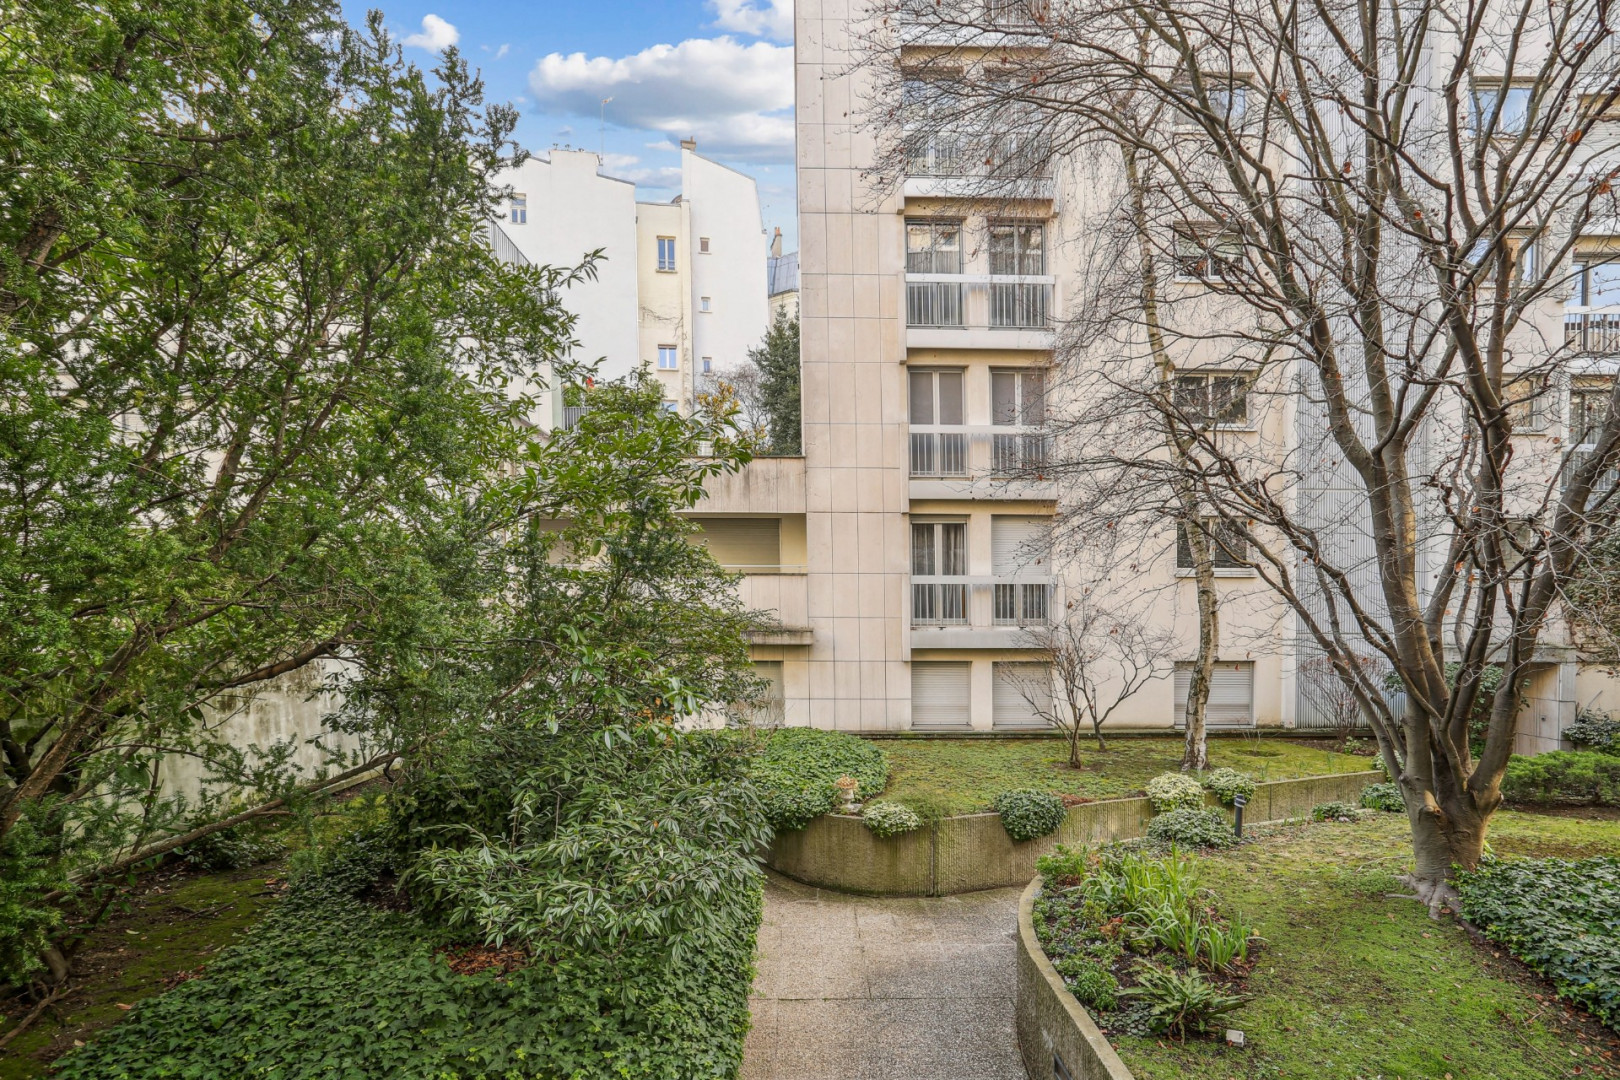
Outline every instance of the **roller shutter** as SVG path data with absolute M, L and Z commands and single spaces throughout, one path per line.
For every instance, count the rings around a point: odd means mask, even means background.
M 1253 690 L 1253 664 L 1249 662 L 1235 662 L 1223 661 L 1215 664 L 1212 674 L 1209 698 L 1206 707 L 1206 723 L 1210 726 L 1238 727 L 1254 725 Z M 1186 723 L 1186 702 L 1190 692 L 1193 663 L 1178 664 L 1175 676 L 1175 720 L 1178 727 Z
M 1050 664 L 1043 663 L 998 663 L 993 664 L 993 725 L 999 729 L 1048 728 L 1053 699 Z
M 1021 573 L 1039 573 L 1038 568 L 1047 565 L 1047 552 L 1050 542 L 1050 518 L 996 515 L 992 517 L 992 565 L 995 576 L 1009 576 Z
M 970 727 L 970 664 L 966 662 L 913 661 L 911 665 L 912 689 L 912 727 L 917 730 L 966 729 Z
M 776 572 L 780 565 L 780 520 L 775 518 L 698 519 L 701 532 L 691 537 L 694 542 L 705 544 L 718 563 L 729 569 L 745 572 Z

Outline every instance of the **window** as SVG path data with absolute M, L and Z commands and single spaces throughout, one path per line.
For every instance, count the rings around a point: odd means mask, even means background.
M 658 369 L 663 370 L 678 370 L 678 353 L 676 345 L 658 345 L 657 350 Z
M 510 202 L 510 221 L 514 224 L 526 224 L 526 194 L 512 194 Z
M 919 730 L 966 729 L 971 725 L 970 699 L 969 695 L 971 664 L 967 662 L 912 661 L 911 666 L 912 696 L 912 727 Z
M 991 372 L 992 421 L 994 425 L 1006 425 L 1035 427 L 1043 424 L 1045 417 L 1044 394 L 1044 371 L 1039 369 L 1021 369 L 1017 370 L 996 370 Z
M 1206 722 L 1212 727 L 1253 726 L 1255 722 L 1253 706 L 1253 662 L 1218 661 L 1213 668 L 1206 704 Z M 1175 724 L 1184 727 L 1186 722 L 1186 705 L 1190 692 L 1194 661 L 1177 663 L 1175 674 Z
M 677 269 L 676 260 L 676 240 L 672 237 L 658 237 L 656 242 L 657 250 L 657 270 L 661 272 L 673 272 Z
M 704 356 L 701 360 L 701 369 L 704 374 L 708 374 L 712 372 L 712 357 Z
M 964 372 L 959 369 L 935 370 L 914 370 L 908 371 L 909 421 L 912 425 L 929 426 L 960 426 L 964 424 Z
M 700 297 L 700 311 L 706 313 L 712 310 L 711 298 L 707 296 Z
M 1473 131 L 1478 134 L 1488 133 L 1493 136 L 1516 136 L 1524 132 L 1531 118 L 1531 106 L 1532 88 L 1528 86 L 1510 85 L 1484 85 L 1473 88 L 1471 99 L 1471 119 Z
M 1212 232 L 1208 233 L 1177 233 L 1175 252 L 1175 277 L 1181 281 L 1220 281 L 1235 278 L 1242 265 L 1243 251 L 1241 239 L 1232 233 Z
M 706 254 L 710 253 L 710 237 L 700 237 L 699 242 L 699 249 L 700 253 Z
M 907 240 L 906 272 L 910 273 L 929 274 L 962 274 L 961 223 L 956 221 L 908 220 L 906 224 Z
M 1051 518 L 996 515 L 992 517 L 992 572 L 996 580 L 993 586 L 993 621 L 999 625 L 1045 625 L 1048 620 L 1050 581 L 1048 570 L 1051 540 Z
M 1206 77 L 1204 86 L 1209 112 L 1232 128 L 1242 128 L 1247 112 L 1247 84 L 1228 75 L 1217 82 Z M 1185 111 L 1177 111 L 1175 127 L 1181 130 L 1201 130 L 1203 126 L 1202 110 L 1197 103 L 1197 94 L 1189 81 L 1177 85 L 1178 94 L 1185 103 Z
M 995 662 L 993 668 L 992 721 L 996 729 L 1037 729 L 1049 727 L 1053 709 L 1053 683 L 1050 663 L 1041 662 Z
M 912 548 L 911 571 L 913 580 L 912 624 L 966 624 L 968 588 L 966 583 L 943 582 L 930 579 L 966 577 L 967 571 L 966 545 L 967 529 L 966 522 L 914 522 L 912 526 Z
M 1504 386 L 1503 392 L 1511 425 L 1516 432 L 1541 432 L 1545 430 L 1548 422 L 1551 402 L 1548 396 L 1549 388 L 1547 381 L 1544 377 L 1532 375 L 1523 375 L 1509 379 Z
M 1191 422 L 1203 425 L 1245 427 L 1249 425 L 1248 399 L 1251 380 L 1248 375 L 1232 373 L 1187 373 L 1174 376 L 1174 406 Z
M 1574 286 L 1568 302 L 1569 307 L 1597 307 L 1620 306 L 1620 261 L 1589 259 L 1575 263 Z
M 1240 569 L 1249 567 L 1249 546 L 1242 529 L 1235 523 L 1227 522 L 1214 518 L 1204 518 L 1201 530 L 1209 542 L 1214 569 Z M 1176 564 L 1178 569 L 1195 569 L 1195 564 L 1185 522 L 1177 522 Z
M 666 400 L 661 402 L 661 406 L 664 411 L 670 413 L 678 413 L 678 402 Z
M 1246 99 L 1247 87 L 1239 84 L 1231 84 L 1215 88 L 1209 89 L 1207 95 L 1211 109 L 1217 117 L 1223 117 L 1228 125 L 1235 127 L 1241 126 L 1246 114 Z
M 989 226 L 989 249 L 990 271 L 991 275 L 1043 275 L 1045 271 L 1044 250 L 1044 225 L 1040 223 L 1002 223 Z
M 1595 446 L 1595 441 L 1609 414 L 1609 402 L 1613 386 L 1613 378 L 1608 376 L 1583 376 L 1574 379 L 1570 390 L 1570 445 L 1578 449 L 1589 449 Z

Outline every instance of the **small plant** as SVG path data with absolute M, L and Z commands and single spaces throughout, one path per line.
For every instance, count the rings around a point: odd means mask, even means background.
M 1147 1006 L 1150 1031 L 1181 1035 L 1189 1033 L 1206 1034 L 1222 1017 L 1241 1006 L 1243 998 L 1223 992 L 1196 969 L 1183 973 L 1144 962 L 1137 969 L 1138 985 L 1118 992 L 1120 997 L 1134 999 Z
M 1205 922 L 1201 928 L 1200 950 L 1207 968 L 1216 972 L 1228 972 L 1236 965 L 1247 961 L 1250 944 L 1260 941 L 1258 934 L 1239 919 L 1234 918 L 1224 926 L 1213 921 Z
M 1180 809 L 1199 809 L 1205 806 L 1203 787 L 1196 778 L 1180 773 L 1165 773 L 1150 780 L 1146 786 L 1146 793 L 1156 811 L 1162 812 Z
M 1587 709 L 1580 711 L 1576 722 L 1564 730 L 1564 737 L 1583 749 L 1620 756 L 1620 718 L 1610 713 Z
M 1119 990 L 1118 981 L 1111 971 L 1090 956 L 1075 954 L 1058 961 L 1054 966 L 1064 979 L 1066 985 L 1078 1002 L 1099 1012 L 1111 1012 L 1117 1007 Z
M 1404 812 L 1405 808 L 1404 800 L 1398 784 L 1391 782 L 1370 784 L 1363 789 L 1359 802 L 1363 808 L 1387 812 Z
M 1016 790 L 1003 793 L 994 800 L 993 805 L 1010 837 L 1015 841 L 1028 841 L 1057 832 L 1067 817 L 1067 809 L 1059 796 L 1031 790 Z
M 1097 862 L 1097 857 L 1085 845 L 1077 849 L 1059 844 L 1051 854 L 1040 856 L 1036 862 L 1037 873 L 1046 880 L 1064 886 L 1076 884 L 1089 875 Z
M 1230 846 L 1235 840 L 1231 826 L 1220 812 L 1208 809 L 1183 809 L 1170 810 L 1155 816 L 1148 825 L 1147 834 L 1148 839 L 1181 846 L 1202 848 Z
M 1358 816 L 1358 808 L 1350 803 L 1341 801 L 1329 801 L 1313 807 L 1311 814 L 1312 820 L 1317 822 L 1338 821 L 1354 822 Z
M 876 837 L 885 838 L 903 834 L 920 828 L 925 823 L 917 813 L 903 804 L 894 802 L 877 802 L 867 804 L 861 816 L 864 824 Z
M 1222 767 L 1211 772 L 1203 780 L 1203 787 L 1215 795 L 1223 805 L 1230 807 L 1235 805 L 1235 798 L 1240 795 L 1247 799 L 1252 798 L 1257 788 L 1256 780 L 1252 775 L 1227 767 Z

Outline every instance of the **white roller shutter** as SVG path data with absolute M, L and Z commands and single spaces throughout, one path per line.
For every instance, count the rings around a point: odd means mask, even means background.
M 938 729 L 965 729 L 970 727 L 970 664 L 966 662 L 913 661 L 911 665 L 912 689 L 912 728 L 921 730 Z
M 698 519 L 701 532 L 691 537 L 694 542 L 705 544 L 718 563 L 729 569 L 744 571 L 777 570 L 780 564 L 780 520 L 775 518 Z
M 1048 663 L 998 663 L 993 664 L 993 723 L 996 728 L 1048 728 L 1053 700 L 1051 669 Z
M 1050 541 L 1050 518 L 995 515 L 992 519 L 992 568 L 995 576 L 1009 576 L 1024 572 L 1039 572 L 1037 568 L 1047 566 Z
M 1235 662 L 1223 661 L 1215 664 L 1212 674 L 1209 697 L 1206 706 L 1206 723 L 1211 726 L 1253 726 L 1255 722 L 1253 704 L 1253 662 Z M 1175 721 L 1178 726 L 1186 723 L 1186 703 L 1190 692 L 1193 663 L 1177 664 L 1175 676 Z

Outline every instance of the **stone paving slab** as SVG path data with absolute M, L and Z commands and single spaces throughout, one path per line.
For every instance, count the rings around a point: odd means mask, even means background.
M 1015 953 L 1018 889 L 1001 889 L 941 898 L 866 898 L 817 889 L 771 874 L 768 879 L 756 977 L 750 1001 L 753 1018 L 741 1074 L 748 1080 L 1025 1080 L 1014 1031 Z

